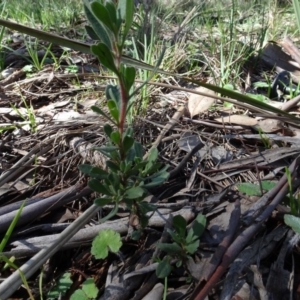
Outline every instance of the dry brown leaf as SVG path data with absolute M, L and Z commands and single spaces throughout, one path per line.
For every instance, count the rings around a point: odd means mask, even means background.
M 188 109 L 191 116 L 192 117 L 196 115 L 206 111 L 212 106 L 216 99 L 196 94 L 191 94 L 188 101 Z M 196 91 L 208 94 L 209 95 L 215 95 L 215 92 L 212 91 L 204 87 L 199 87 L 194 90 Z
M 273 119 L 263 119 L 258 121 L 258 125 L 257 126 L 263 131 L 261 132 L 270 133 L 275 132 L 280 130 L 280 129 L 284 128 L 283 122 L 279 120 Z
M 231 115 L 229 116 L 228 116 L 220 118 L 216 118 L 215 120 L 222 123 L 233 123 L 239 125 L 254 126 L 258 124 L 258 121 L 255 119 L 245 115 Z

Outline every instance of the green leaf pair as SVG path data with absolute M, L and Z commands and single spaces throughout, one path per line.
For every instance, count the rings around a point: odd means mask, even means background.
M 184 261 L 188 259 L 190 254 L 194 254 L 197 250 L 200 243 L 199 238 L 203 233 L 205 229 L 206 223 L 206 219 L 204 215 L 198 214 L 191 227 L 188 231 L 187 236 L 186 233 L 187 221 L 180 215 L 173 217 L 172 224 L 175 231 L 169 230 L 168 231 L 172 238 L 174 242 L 172 243 L 158 243 L 157 247 L 169 254 L 169 258 L 164 260 L 160 262 L 158 267 L 156 271 L 156 275 L 160 278 L 167 277 L 171 271 L 170 258 L 175 256 L 178 260 L 177 265 L 181 265 Z

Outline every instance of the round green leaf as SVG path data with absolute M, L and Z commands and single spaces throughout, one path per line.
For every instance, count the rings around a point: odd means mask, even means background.
M 83 291 L 80 289 L 77 290 L 71 295 L 70 300 L 89 300 L 87 296 L 84 291 Z
M 93 278 L 89 278 L 83 283 L 82 288 L 82 289 L 85 293 L 88 298 L 95 299 L 97 296 L 99 291 L 95 284 L 94 280 Z
M 99 233 L 94 239 L 92 243 L 91 253 L 95 256 L 96 259 L 103 259 L 107 257 L 108 256 L 108 252 L 109 250 L 114 253 L 118 252 L 120 248 L 122 245 L 120 234 L 111 229 L 107 229 L 99 232 Z

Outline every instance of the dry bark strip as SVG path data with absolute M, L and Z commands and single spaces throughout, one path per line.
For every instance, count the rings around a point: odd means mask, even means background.
M 26 224 L 34 220 L 49 211 L 55 209 L 80 198 L 91 194 L 92 190 L 88 188 L 85 188 L 81 185 L 77 185 L 69 188 L 61 192 L 47 198 L 34 198 L 29 200 L 24 207 L 20 217 L 17 224 L 19 226 Z M 18 202 L 0 209 L 0 232 L 4 232 L 7 230 L 16 214 L 21 204 L 22 203 Z
M 227 300 L 232 298 L 231 296 L 235 289 L 241 273 L 249 266 L 253 264 L 257 264 L 258 258 L 258 254 L 260 260 L 268 257 L 277 246 L 278 248 L 278 243 L 283 239 L 289 229 L 284 226 L 279 226 L 271 232 L 265 236 L 258 239 L 252 244 L 243 250 L 238 256 L 232 264 L 228 272 L 223 286 L 222 293 L 220 298 L 223 300 Z
M 112 229 L 122 234 L 126 234 L 128 231 L 128 217 L 112 221 L 108 221 L 102 224 L 82 229 L 77 233 L 66 243 L 65 243 L 61 249 L 66 249 L 75 247 L 91 241 L 101 230 L 108 229 Z M 54 234 L 50 235 L 44 236 L 34 238 L 22 239 L 12 242 L 10 245 L 15 248 L 8 252 L 2 254 L 6 255 L 23 256 L 33 255 L 40 250 L 48 246 L 52 243 L 58 238 L 60 234 Z M 191 207 L 185 207 L 180 210 L 173 212 L 169 211 L 168 216 L 170 213 L 174 216 L 179 214 L 185 218 L 189 222 L 195 217 L 195 213 Z M 149 220 L 149 226 L 162 227 L 166 224 L 167 216 L 155 213 Z
M 299 50 L 293 43 L 291 39 L 287 36 L 279 43 L 283 46 L 283 47 L 291 56 L 300 66 L 300 54 Z
M 224 254 L 223 259 L 221 263 L 216 269 L 216 270 L 201 289 L 202 290 L 195 290 L 191 298 L 197 300 L 204 300 L 208 295 L 211 290 L 217 283 L 230 265 L 235 259 L 244 247 L 248 244 L 250 240 L 261 228 L 263 224 L 266 220 L 271 214 L 278 204 L 282 201 L 284 196 L 288 193 L 289 187 L 287 180 L 286 182 L 272 200 L 271 202 L 260 215 L 255 219 L 254 223 L 247 228 L 235 239 L 231 245 Z M 293 188 L 298 187 L 300 183 L 300 156 L 298 156 L 291 165 L 289 169 L 292 179 Z M 201 281 L 199 284 L 201 285 Z

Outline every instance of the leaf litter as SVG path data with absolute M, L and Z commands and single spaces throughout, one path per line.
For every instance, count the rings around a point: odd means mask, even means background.
M 299 132 L 298 128 L 278 120 L 257 116 L 253 111 L 240 108 L 225 117 L 228 112 L 214 97 L 183 94 L 167 94 L 161 91 L 170 104 L 162 107 L 160 99 L 154 99 L 153 108 L 148 110 L 146 119 L 138 118 L 134 121 L 136 135 L 148 151 L 151 144 L 156 144 L 162 161 L 169 163 L 175 171 L 167 183 L 153 191 L 148 201 L 157 207 L 157 212 L 150 216 L 149 225 L 140 241 L 134 242 L 128 238 L 128 210 L 121 205 L 117 219 L 98 224 L 100 214 L 75 235 L 45 266 L 45 289 L 51 290 L 55 278 L 66 278 L 69 289 L 69 277 L 84 287 L 85 278 L 90 275 L 107 299 L 141 299 L 149 293 L 160 291 L 151 299 L 160 299 L 163 290 L 155 274 L 156 262 L 165 256 L 164 252 L 156 248 L 156 242 L 171 243 L 170 238 L 166 233 L 170 223 L 167 219 L 181 214 L 189 225 L 202 212 L 208 219 L 208 225 L 200 240 L 200 245 L 184 267 L 173 268 L 168 280 L 168 299 L 189 299 L 203 294 L 203 287 L 214 289 L 211 295 L 220 299 L 258 295 L 263 298 L 266 293 L 277 299 L 289 293 L 292 288 L 287 280 L 292 274 L 297 275 L 299 271 L 295 266 L 286 268 L 286 261 L 291 262 L 291 251 L 298 241 L 295 234 L 282 222 L 282 216 L 290 207 L 279 205 L 287 196 L 285 166 L 289 166 L 294 185 L 299 185 L 299 139 L 289 132 Z M 14 57 L 19 64 L 14 72 L 1 81 L 0 107 L 1 129 L 1 191 L 0 224 L 1 232 L 5 232 L 22 201 L 26 199 L 26 204 L 13 238 L 3 254 L 21 259 L 31 256 L 54 240 L 64 228 L 90 206 L 95 197 L 87 187 L 87 180 L 76 167 L 85 162 L 105 168 L 105 157 L 95 153 L 92 148 L 106 143 L 102 131 L 103 121 L 89 110 L 92 105 L 100 105 L 105 86 L 105 79 L 86 70 L 100 70 L 102 66 L 90 65 L 92 58 L 83 54 L 79 64 L 85 62 L 78 74 L 67 73 L 66 67 L 55 68 L 47 66 L 29 78 L 19 69 L 23 63 Z M 91 241 L 100 230 L 113 229 L 121 234 L 124 243 L 117 255 L 111 254 L 104 260 L 95 260 L 90 253 Z M 273 66 L 277 60 L 277 56 L 273 55 L 274 45 L 268 44 L 262 57 L 262 61 Z M 34 121 L 30 120 L 29 109 L 24 105 L 23 98 L 35 114 Z M 285 67 L 296 78 L 299 74 L 299 69 Z M 103 208 L 102 215 L 106 215 L 112 207 L 108 205 Z M 202 87 L 198 89 L 210 96 L 216 95 Z M 189 118 L 183 115 L 186 109 L 190 112 Z M 282 281 L 278 281 L 277 273 L 282 273 Z M 77 53 L 71 53 L 77 59 L 82 56 Z M 199 148 L 194 154 L 190 155 L 195 146 Z M 295 288 L 300 283 L 297 278 L 294 283 Z M 25 295 L 21 288 L 18 295 Z M 38 288 L 33 294 L 38 297 Z M 297 252 L 293 256 L 299 259 Z M 276 48 L 276 53 L 283 51 Z

